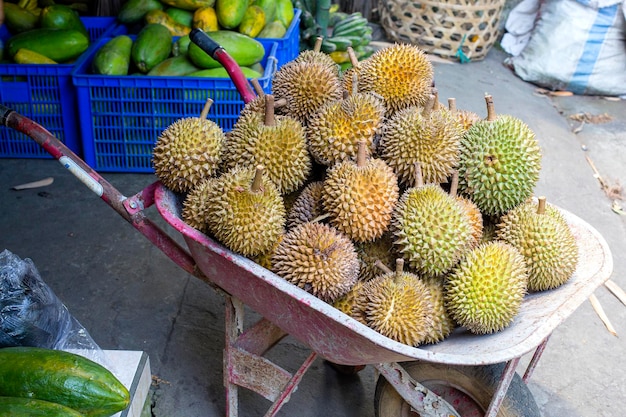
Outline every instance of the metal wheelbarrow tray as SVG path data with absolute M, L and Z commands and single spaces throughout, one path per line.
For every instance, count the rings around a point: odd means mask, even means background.
M 289 399 L 306 371 L 318 355 L 342 369 L 357 369 L 365 365 L 373 365 L 380 374 L 375 400 L 378 417 L 420 416 L 425 417 L 474 417 L 517 416 L 532 417 L 540 415 L 527 407 L 512 413 L 502 407 L 506 395 L 513 382 L 525 386 L 552 332 L 610 277 L 613 267 L 612 257 L 606 241 L 594 228 L 572 213 L 562 210 L 577 240 L 580 257 L 577 269 L 569 281 L 557 289 L 527 295 L 513 323 L 502 331 L 489 335 L 474 335 L 459 327 L 447 339 L 436 344 L 411 347 L 385 337 L 252 261 L 229 250 L 211 238 L 184 223 L 180 215 L 182 197 L 155 182 L 129 198 L 123 195 L 43 127 L 0 104 L 0 123 L 30 136 L 89 188 L 184 270 L 222 292 L 226 301 L 226 344 L 224 352 L 224 384 L 226 392 L 226 416 L 238 416 L 237 388 L 245 387 L 273 402 L 265 416 L 274 416 Z M 497 369 L 495 385 L 489 388 L 489 398 L 478 401 L 454 383 L 440 384 L 451 392 L 437 395 L 443 390 L 428 387 L 413 378 L 414 364 L 439 364 L 443 367 L 482 368 Z M 286 335 L 290 335 L 313 351 L 296 372 L 288 372 L 262 356 Z M 155 204 L 161 217 L 185 238 L 186 249 L 145 215 L 144 210 Z M 230 74 L 246 102 L 255 95 L 237 68 Z M 248 329 L 243 328 L 244 305 L 264 317 Z M 536 350 L 522 379 L 515 373 L 520 357 Z M 220 59 L 225 51 L 214 45 L 211 55 L 224 64 Z

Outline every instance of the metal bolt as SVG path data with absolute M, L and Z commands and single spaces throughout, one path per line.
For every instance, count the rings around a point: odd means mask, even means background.
M 132 209 L 136 209 L 137 208 L 137 204 L 136 201 L 132 200 L 131 200 L 129 204 L 129 205 Z

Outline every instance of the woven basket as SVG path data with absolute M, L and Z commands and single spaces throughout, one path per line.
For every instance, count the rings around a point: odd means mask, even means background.
M 498 37 L 500 28 L 499 21 L 505 0 L 408 0 L 403 1 L 385 0 L 379 0 L 380 22 L 389 38 L 397 42 L 410 43 L 418 46 L 426 52 L 434 54 L 446 59 L 464 62 L 471 60 L 475 61 L 483 59 Z

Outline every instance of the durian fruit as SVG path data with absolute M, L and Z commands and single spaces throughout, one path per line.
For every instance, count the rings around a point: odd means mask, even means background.
M 464 210 L 468 217 L 472 232 L 469 244 L 469 250 L 479 245 L 483 240 L 483 216 L 476 204 L 464 197 L 457 195 L 458 189 L 458 171 L 454 170 L 452 176 L 449 194 L 454 197 Z
M 213 100 L 208 99 L 199 117 L 191 117 L 180 119 L 166 128 L 158 138 L 153 149 L 152 161 L 156 176 L 169 189 L 176 192 L 187 192 L 203 179 L 215 175 L 220 164 L 225 136 L 223 130 L 214 122 L 206 118 Z
M 460 143 L 462 135 L 461 126 L 449 111 L 443 107 L 433 112 L 434 96 L 430 96 L 426 107 L 410 107 L 399 111 L 391 117 L 382 130 L 378 152 L 381 158 L 389 164 L 399 177 L 401 184 L 409 187 L 414 186 L 415 172 L 415 163 L 420 162 L 424 183 L 441 183 L 446 182 L 448 177 L 458 164 Z
M 255 98 L 249 102 L 244 104 L 244 106 L 240 112 L 240 117 L 245 117 L 248 113 L 253 112 L 258 113 L 264 116 L 266 105 L 265 92 L 259 83 L 258 79 L 253 79 L 249 81 L 253 86 L 257 94 Z M 274 100 L 274 108 L 276 109 L 285 105 L 286 105 L 286 100 Z
M 417 275 L 410 272 L 403 271 L 403 259 L 398 259 L 395 271 L 390 271 L 378 277 L 366 282 L 360 292 L 359 298 L 356 303 L 356 310 L 360 310 L 368 326 L 387 337 L 410 346 L 417 346 L 425 342 L 432 328 L 433 307 L 431 303 L 430 291 Z
M 497 238 L 512 245 L 517 248 L 526 260 L 529 276 L 528 287 L 529 291 L 542 291 L 556 288 L 564 284 L 575 272 L 578 262 L 578 247 L 574 235 L 563 217 L 555 207 L 546 208 L 545 198 L 541 197 L 537 202 L 530 200 L 512 210 L 501 217 L 497 232 Z
M 397 257 L 397 253 L 394 249 L 392 236 L 390 232 L 385 232 L 381 237 L 372 241 L 355 243 L 355 248 L 357 252 L 360 264 L 359 277 L 359 281 L 367 281 L 374 278 L 380 274 L 380 270 L 376 265 L 377 262 L 381 262 L 386 265 L 394 263 Z
M 408 188 L 400 198 L 394 212 L 391 229 L 394 234 L 394 245 L 403 258 L 407 260 L 411 268 L 415 269 L 420 275 L 439 275 L 443 274 L 455 266 L 468 249 L 472 238 L 472 229 L 467 214 L 458 202 L 438 185 L 432 184 L 423 185 L 418 163 L 417 172 L 416 187 Z
M 299 52 L 297 56 L 291 62 L 302 63 L 319 63 L 327 66 L 335 71 L 339 76 L 339 67 L 331 57 L 326 53 L 321 51 L 323 39 L 322 37 L 317 37 L 313 49 L 305 49 Z
M 357 281 L 359 264 L 356 252 L 353 244 L 346 236 L 330 226 L 315 222 L 308 222 L 300 225 L 286 233 L 271 258 L 272 268 L 274 272 L 288 281 L 326 302 L 331 303 L 348 293 Z
M 396 44 L 379 50 L 360 63 L 359 80 L 359 90 L 365 92 L 371 91 L 379 95 L 383 98 L 388 117 L 389 116 L 404 108 L 419 105 L 424 106 L 430 94 L 434 76 L 433 68 L 423 51 L 416 46 L 408 44 Z
M 365 141 L 367 145 L 366 149 L 368 156 L 372 155 L 375 149 L 374 137 L 383 125 L 383 119 L 385 111 L 382 101 L 373 94 L 353 92 L 347 98 L 326 103 L 310 117 L 307 129 L 308 148 L 315 161 L 323 165 L 331 166 L 336 163 L 355 158 L 357 153 L 357 141 Z
M 428 289 L 431 297 L 431 302 L 433 309 L 432 320 L 432 324 L 423 343 L 436 343 L 448 337 L 455 327 L 455 323 L 448 313 L 445 305 L 444 288 L 444 280 L 440 277 L 421 277 L 422 280 Z
M 325 103 L 341 99 L 343 95 L 339 76 L 336 69 L 329 66 L 325 63 L 319 62 L 303 62 L 290 61 L 281 67 L 274 75 L 272 83 L 272 93 L 278 99 L 286 99 L 286 105 L 280 109 L 280 113 L 288 115 L 297 119 L 305 126 L 311 114 L 317 111 Z
M 251 112 L 240 117 L 228 136 L 226 146 L 228 151 L 224 153 L 224 167 L 229 170 L 238 165 L 253 166 L 261 165 L 265 167 L 268 176 L 277 186 L 281 194 L 286 194 L 296 190 L 302 186 L 308 177 L 311 169 L 311 159 L 307 149 L 305 130 L 299 121 L 291 117 L 274 115 L 273 95 L 265 95 L 265 113 Z
M 218 240 L 230 249 L 245 256 L 253 256 L 268 252 L 283 233 L 285 220 L 285 212 L 283 203 L 280 193 L 268 176 L 263 173 L 264 169 L 260 166 L 255 168 L 238 166 L 221 175 L 209 189 L 207 213 L 207 228 Z
M 462 128 L 464 132 L 468 130 L 474 123 L 480 120 L 480 117 L 477 113 L 466 110 L 458 110 L 456 104 L 456 98 L 448 98 L 448 108 L 451 113 L 456 117 Z
M 366 325 L 367 325 L 363 311 L 359 309 L 357 304 L 362 290 L 365 283 L 364 281 L 357 281 L 350 290 L 343 296 L 339 298 L 332 303 L 333 306 L 345 314 Z
M 188 225 L 204 233 L 208 233 L 207 221 L 211 192 L 217 181 L 216 177 L 210 177 L 202 180 L 188 192 L 183 201 L 182 218 Z
M 455 322 L 476 334 L 487 334 L 499 331 L 509 326 L 518 313 L 527 289 L 528 277 L 525 260 L 516 248 L 504 242 L 495 241 L 490 243 L 483 244 L 469 252 L 455 269 L 446 279 L 444 289 L 446 307 L 448 312 Z
M 287 219 L 287 229 L 290 230 L 303 223 L 310 222 L 324 214 L 323 210 L 322 199 L 323 181 L 315 181 L 306 185 L 296 199 L 288 212 Z
M 399 195 L 399 189 L 396 176 L 390 167 L 382 160 L 366 157 L 366 143 L 360 140 L 357 159 L 356 163 L 352 161 L 344 161 L 333 166 L 328 169 L 322 192 L 322 202 L 324 209 L 329 215 L 331 225 L 335 227 L 356 242 L 365 242 L 373 240 L 381 236 L 388 229 L 393 211 Z
M 530 197 L 538 181 L 541 164 L 541 151 L 534 133 L 524 122 L 510 115 L 502 115 L 496 116 L 491 96 L 486 96 L 488 111 L 487 119 L 475 123 L 465 134 L 461 142 L 461 154 L 459 162 L 459 193 L 471 199 L 485 215 L 500 215 L 520 204 Z

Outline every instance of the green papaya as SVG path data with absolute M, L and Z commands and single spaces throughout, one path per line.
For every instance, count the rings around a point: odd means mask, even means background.
M 172 36 L 168 28 L 160 24 L 152 23 L 143 27 L 136 37 L 131 49 L 131 59 L 139 71 L 143 73 L 147 73 L 156 65 L 170 56 L 172 48 Z
M 41 11 L 39 18 L 39 27 L 44 28 L 73 29 L 79 31 L 89 39 L 89 34 L 78 13 L 73 9 L 68 6 L 60 4 L 55 4 L 50 6 L 44 7 Z
M 246 11 L 249 5 L 249 0 L 216 0 L 215 7 L 219 24 L 223 29 L 234 29 L 238 27 L 241 22 Z
M 164 4 L 157 0 L 127 0 L 121 7 L 117 15 L 117 20 L 122 23 L 127 24 L 137 23 L 142 21 L 147 13 L 152 10 L 164 10 Z
M 27 10 L 13 3 L 5 2 L 4 5 L 5 23 L 8 29 L 14 34 L 31 30 L 37 27 L 39 18 Z
M 206 69 L 187 74 L 189 76 L 201 77 L 212 78 L 228 78 L 230 77 L 228 73 L 224 67 Z M 257 71 L 252 69 L 248 67 L 240 67 L 245 77 L 249 79 L 257 78 L 261 78 L 262 74 Z
M 283 38 L 286 33 L 286 28 L 280 21 L 276 20 L 266 24 L 262 31 L 257 35 L 257 38 Z
M 127 75 L 130 62 L 131 51 L 133 43 L 132 39 L 126 35 L 118 35 L 105 43 L 95 54 L 92 63 L 92 70 L 94 74 L 109 75 Z
M 155 66 L 146 74 L 150 76 L 181 76 L 198 71 L 200 70 L 184 55 L 171 57 L 166 59 Z
M 220 30 L 206 33 L 210 37 L 224 49 L 240 66 L 249 66 L 261 61 L 266 53 L 263 44 L 257 40 L 237 32 L 226 30 Z M 191 61 L 197 66 L 204 69 L 221 67 L 220 63 L 211 57 L 192 41 L 189 45 L 187 54 Z
M 89 39 L 80 31 L 68 29 L 42 28 L 37 28 L 29 31 L 20 33 L 9 38 L 5 46 L 10 57 L 14 56 L 18 50 L 24 48 L 36 52 L 49 58 L 59 63 L 66 62 L 77 57 L 87 50 L 89 43 Z

